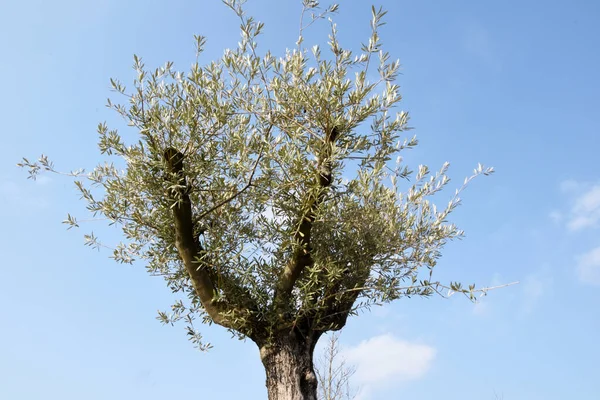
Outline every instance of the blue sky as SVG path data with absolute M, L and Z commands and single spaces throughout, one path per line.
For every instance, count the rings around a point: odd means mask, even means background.
M 494 391 L 508 400 L 600 399 L 600 347 L 597 342 L 600 320 L 600 176 L 598 168 L 600 87 L 600 2 L 576 0 L 569 2 L 524 0 L 497 2 L 439 1 L 378 1 L 389 13 L 381 36 L 388 51 L 403 64 L 399 83 L 421 146 L 404 156 L 413 165 L 424 162 L 434 168 L 449 160 L 455 185 L 479 162 L 496 167 L 494 176 L 472 182 L 452 220 L 467 232 L 466 239 L 449 245 L 437 269 L 438 278 L 491 285 L 519 280 L 521 284 L 490 293 L 476 306 L 461 298 L 405 299 L 350 320 L 341 338 L 346 358 L 358 367 L 353 383 L 362 386 L 361 399 L 411 398 L 457 400 L 494 399 Z M 0 159 L 1 266 L 0 399 L 61 399 L 266 398 L 262 368 L 254 343 L 238 341 L 217 327 L 204 327 L 202 333 L 215 347 L 208 353 L 198 353 L 187 340 L 182 326 L 162 327 L 155 319 L 157 310 L 167 308 L 172 298 L 161 279 L 148 277 L 141 266 L 116 265 L 107 256 L 83 246 L 82 231 L 67 230 L 60 223 L 68 213 L 83 209 L 71 181 L 50 176 L 33 183 L 15 165 L 21 157 L 48 154 L 61 169 L 92 167 L 97 156 L 95 126 L 102 121 L 121 124 L 105 106 L 111 76 L 128 83 L 133 79 L 132 54 L 139 54 L 150 68 L 171 60 L 184 71 L 194 58 L 193 34 L 208 35 L 207 61 L 220 56 L 224 48 L 236 46 L 238 35 L 236 18 L 218 1 L 106 1 L 98 2 L 26 0 L 2 3 L 0 18 L 0 75 L 3 79 L 0 113 L 4 155 Z M 300 1 L 249 0 L 249 11 L 267 24 L 261 47 L 280 54 L 296 40 Z M 367 38 L 371 2 L 344 2 L 337 19 L 342 43 L 355 49 Z

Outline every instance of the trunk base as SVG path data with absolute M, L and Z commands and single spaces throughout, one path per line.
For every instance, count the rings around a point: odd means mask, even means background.
M 266 383 L 269 400 L 317 400 L 317 379 L 313 365 L 313 358 L 314 344 L 312 340 L 298 339 L 293 333 L 277 339 L 274 343 L 260 348 L 260 356 L 266 371 Z

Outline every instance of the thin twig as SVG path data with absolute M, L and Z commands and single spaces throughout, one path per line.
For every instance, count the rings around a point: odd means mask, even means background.
M 207 215 L 211 213 L 222 206 L 230 202 L 244 192 L 250 187 L 252 186 L 252 182 L 259 163 L 262 157 L 264 149 L 264 144 L 260 151 L 252 170 L 251 174 L 247 183 L 243 188 L 229 197 L 223 200 L 212 207 L 198 216 L 198 219 L 201 219 Z

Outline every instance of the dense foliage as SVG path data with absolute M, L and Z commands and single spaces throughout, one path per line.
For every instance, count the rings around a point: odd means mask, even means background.
M 149 71 L 138 56 L 134 57 L 135 80 L 130 90 L 117 80 L 110 80 L 114 89 L 127 100 L 124 104 L 108 102 L 137 132 L 137 138 L 129 140 L 103 123 L 98 126 L 100 152 L 105 158 L 91 173 L 75 172 L 77 186 L 90 211 L 121 227 L 125 240 L 113 250 L 114 260 L 126 263 L 142 260 L 151 274 L 163 276 L 171 290 L 182 295 L 169 313 L 159 313 L 163 323 L 186 320 L 191 337 L 202 349 L 207 346 L 192 326 L 196 317 L 225 326 L 237 334 L 263 343 L 278 331 L 295 328 L 320 332 L 342 329 L 348 316 L 358 309 L 404 297 L 454 291 L 472 295 L 474 287 L 464 288 L 458 283 L 443 285 L 431 276 L 443 246 L 463 233 L 446 219 L 459 203 L 459 188 L 446 206 L 438 209 L 429 198 L 448 184 L 447 163 L 434 173 L 421 164 L 414 173 L 404 163 L 400 153 L 418 144 L 414 137 L 407 136 L 409 115 L 396 109 L 401 98 L 396 80 L 400 64 L 383 51 L 379 31 L 385 11 L 373 9 L 370 36 L 357 53 L 340 45 L 336 25 L 328 17 L 337 10 L 336 4 L 321 12 L 316 1 L 304 0 L 303 21 L 297 46 L 281 56 L 259 51 L 257 42 L 264 25 L 245 14 L 241 0 L 225 0 L 241 21 L 241 40 L 237 48 L 226 50 L 221 58 L 205 65 L 200 62 L 206 38 L 196 37 L 198 60 L 187 73 L 176 71 L 171 63 Z M 331 31 L 326 48 L 303 46 L 304 29 L 319 20 L 330 21 Z M 56 171 L 45 156 L 36 162 L 22 161 L 34 177 L 41 169 Z M 479 165 L 465 185 L 475 176 L 493 172 Z M 95 235 L 86 236 L 89 245 L 101 245 Z M 77 226 L 79 221 L 69 214 L 66 224 Z

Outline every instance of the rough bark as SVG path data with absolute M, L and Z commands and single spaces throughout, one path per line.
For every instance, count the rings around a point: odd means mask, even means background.
M 175 186 L 171 190 L 170 196 L 175 203 L 173 207 L 174 224 L 176 240 L 175 244 L 195 290 L 205 310 L 214 322 L 225 327 L 234 329 L 244 334 L 250 334 L 252 327 L 262 327 L 261 321 L 249 320 L 243 325 L 233 323 L 226 317 L 227 313 L 235 313 L 239 316 L 250 317 L 250 313 L 256 310 L 256 306 L 249 292 L 225 274 L 221 274 L 222 285 L 217 287 L 211 276 L 210 266 L 202 262 L 204 251 L 198 240 L 194 236 L 194 219 L 189 192 L 190 188 L 187 182 L 184 169 L 184 154 L 173 148 L 167 148 L 163 155 L 166 166 L 167 177 Z M 234 305 L 222 300 L 217 300 L 217 292 L 220 288 L 225 294 L 236 293 L 232 297 L 237 301 Z
M 318 383 L 313 364 L 313 358 L 314 348 L 320 334 L 315 334 L 304 337 L 298 333 L 290 332 L 279 337 L 271 343 L 260 348 L 260 354 L 266 373 L 266 383 L 269 400 L 316 400 Z
M 174 201 L 173 211 L 176 239 L 176 246 L 195 290 L 206 311 L 215 323 L 234 329 L 248 336 L 259 345 L 261 358 L 266 372 L 266 383 L 269 400 L 316 400 L 318 383 L 313 364 L 313 354 L 317 340 L 326 329 L 315 329 L 314 315 L 307 315 L 293 322 L 292 327 L 283 331 L 274 326 L 264 326 L 260 320 L 249 318 L 245 325 L 233 324 L 234 318 L 230 319 L 227 314 L 244 312 L 248 318 L 256 306 L 249 293 L 245 293 L 243 286 L 237 285 L 234 279 L 226 279 L 228 283 L 217 286 L 211 275 L 211 267 L 203 260 L 204 250 L 200 242 L 194 238 L 194 217 L 189 192 L 190 188 L 185 175 L 183 154 L 172 148 L 165 150 L 166 174 L 173 185 L 170 189 L 170 195 Z M 338 135 L 337 128 L 333 128 L 326 136 L 325 145 L 319 161 L 317 179 L 319 190 L 309 202 L 308 214 L 301 217 L 294 239 L 298 245 L 289 264 L 285 267 L 275 287 L 274 303 L 276 311 L 283 311 L 289 307 L 292 290 L 303 270 L 313 262 L 312 257 L 310 239 L 316 211 L 324 200 L 325 191 L 332 183 L 332 148 Z M 349 306 L 344 301 L 343 309 L 327 310 L 336 312 L 335 321 L 327 321 L 338 329 L 344 325 L 349 309 L 356 297 L 353 293 Z M 219 291 L 224 293 L 225 297 L 217 300 Z
M 215 302 L 216 290 L 206 268 L 197 262 L 201 254 L 201 250 L 194 237 L 192 207 L 188 192 L 187 184 L 183 169 L 183 154 L 172 148 L 168 148 L 163 155 L 167 165 L 167 173 L 173 176 L 172 182 L 179 186 L 173 189 L 171 195 L 177 202 L 173 209 L 176 238 L 176 246 L 180 256 L 189 275 L 194 288 L 207 312 L 216 323 L 221 324 L 221 311 Z

